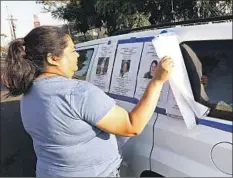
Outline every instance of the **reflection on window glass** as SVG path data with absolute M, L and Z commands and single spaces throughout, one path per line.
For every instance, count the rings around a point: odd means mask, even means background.
M 200 88 L 200 94 L 201 99 L 198 101 L 204 101 L 202 104 L 206 104 L 212 108 L 212 111 L 215 110 L 227 112 L 232 112 L 232 73 L 233 51 L 232 53 L 233 40 L 218 40 L 214 41 L 205 41 L 185 42 L 186 45 L 193 51 L 192 55 L 188 49 L 189 56 L 195 63 L 199 62 L 202 64 L 197 67 L 196 65 L 196 70 L 201 70 L 196 73 L 201 71 L 202 75 L 200 77 L 200 85 L 203 90 L 203 92 Z M 193 90 L 197 90 L 198 88 L 197 83 L 192 86 Z M 191 75 L 196 75 L 189 72 L 190 80 L 195 78 Z M 189 65 L 186 60 L 187 70 L 191 69 Z M 184 54 L 184 59 L 188 60 L 187 54 Z M 220 115 L 212 117 L 221 117 L 221 113 Z
M 93 48 L 91 49 L 82 50 L 76 51 L 79 53 L 78 64 L 78 71 L 76 72 L 74 77 L 82 80 L 85 80 L 91 60 L 94 50 Z

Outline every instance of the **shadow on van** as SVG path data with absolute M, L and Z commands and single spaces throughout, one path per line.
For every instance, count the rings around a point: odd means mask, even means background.
M 32 141 L 29 135 L 25 131 L 22 124 L 20 114 L 20 110 L 19 99 L 13 98 L 5 100 L 1 94 L 1 167 L 1 177 L 35 177 L 36 157 L 33 148 Z

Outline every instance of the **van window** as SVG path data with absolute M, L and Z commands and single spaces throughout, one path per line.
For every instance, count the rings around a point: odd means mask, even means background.
M 77 51 L 79 54 L 80 55 L 78 59 L 78 71 L 75 73 L 74 78 L 77 78 L 81 80 L 85 80 L 91 60 L 91 59 L 93 55 L 94 49 L 92 48 L 88 49 L 82 50 L 77 50 Z
M 199 41 L 185 42 L 181 44 L 181 48 L 185 63 L 188 73 L 194 96 L 196 101 L 201 103 L 211 108 L 209 116 L 228 120 L 232 120 L 232 73 L 233 51 L 232 53 L 233 40 L 213 40 L 209 41 Z

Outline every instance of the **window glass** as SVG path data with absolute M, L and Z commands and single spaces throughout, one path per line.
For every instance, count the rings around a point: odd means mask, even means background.
M 214 40 L 209 41 L 200 41 L 186 42 L 181 45 L 183 55 L 187 69 L 194 95 L 195 99 L 199 102 L 208 106 L 212 108 L 211 109 L 210 116 L 230 120 L 232 120 L 232 73 L 233 51 L 232 53 L 233 40 Z M 230 113 L 229 117 L 226 113 Z
M 94 50 L 92 47 L 91 49 L 81 50 L 76 51 L 80 54 L 78 55 L 80 55 L 78 59 L 78 70 L 75 74 L 74 78 L 77 78 L 81 80 L 85 80 L 91 60 L 91 59 L 93 55 Z

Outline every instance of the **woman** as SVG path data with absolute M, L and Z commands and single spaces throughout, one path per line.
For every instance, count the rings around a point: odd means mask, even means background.
M 16 96 L 23 94 L 20 105 L 22 120 L 25 130 L 29 133 L 33 140 L 34 147 L 37 158 L 36 177 L 61 177 L 118 176 L 118 169 L 121 162 L 116 139 L 116 135 L 132 137 L 141 133 L 146 125 L 149 121 L 155 109 L 163 83 L 167 81 L 172 70 L 173 64 L 170 58 L 165 57 L 158 66 L 155 76 L 151 81 L 146 89 L 145 94 L 140 101 L 130 113 L 124 109 L 116 105 L 115 101 L 106 95 L 103 91 L 91 84 L 85 81 L 81 81 L 71 78 L 77 70 L 77 59 L 79 55 L 76 53 L 74 44 L 68 34 L 60 28 L 52 26 L 41 26 L 32 30 L 26 37 L 11 42 L 6 60 L 6 68 L 4 69 L 2 79 L 6 85 L 9 91 L 9 95 Z
M 130 66 L 130 62 L 128 61 L 123 61 L 122 66 L 120 73 L 120 75 L 123 79 L 124 78 L 128 77 L 128 74 Z
M 107 72 L 108 59 L 104 58 L 102 58 L 101 61 L 99 61 L 100 64 L 99 65 L 97 69 L 97 70 L 96 74 L 99 75 L 105 75 Z
M 153 60 L 150 66 L 150 70 L 146 73 L 145 72 L 144 78 L 151 79 L 152 79 L 153 75 L 154 77 L 155 70 L 158 64 L 159 63 L 155 60 Z
M 100 66 L 100 75 L 104 75 L 105 73 L 105 69 L 104 71 L 105 67 L 105 60 L 103 60 Z

